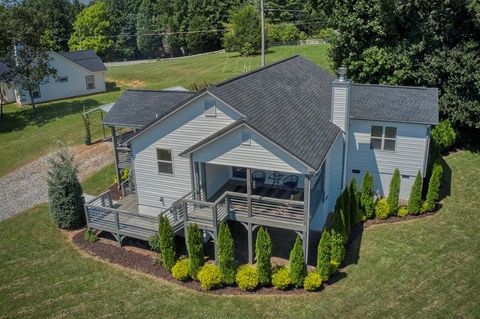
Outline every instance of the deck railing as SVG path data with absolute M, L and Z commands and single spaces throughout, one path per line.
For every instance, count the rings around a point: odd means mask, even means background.
M 120 168 L 129 168 L 132 166 L 131 157 L 131 151 L 130 147 L 124 146 L 117 146 L 118 162 L 119 169 Z

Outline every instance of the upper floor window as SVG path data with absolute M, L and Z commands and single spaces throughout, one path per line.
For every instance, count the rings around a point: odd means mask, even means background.
M 89 76 L 85 76 L 86 84 L 86 88 L 87 90 L 94 89 L 95 89 L 95 84 L 94 75 L 87 75 Z
M 371 132 L 370 149 L 377 149 L 382 150 L 395 151 L 396 147 L 396 142 L 397 128 L 395 127 L 371 126 Z
M 173 164 L 172 151 L 169 149 L 157 149 L 156 152 L 157 152 L 157 156 L 158 172 L 160 173 L 173 175 Z
M 65 83 L 68 82 L 68 76 L 62 76 L 64 77 L 59 77 L 58 81 L 61 83 Z
M 216 103 L 215 99 L 211 98 L 205 98 L 203 104 L 204 102 L 204 108 L 205 116 L 208 117 L 215 117 L 216 115 Z

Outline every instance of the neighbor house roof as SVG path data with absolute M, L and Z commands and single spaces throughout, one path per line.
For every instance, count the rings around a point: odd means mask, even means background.
M 352 84 L 351 93 L 351 103 L 350 118 L 359 119 L 383 121 L 404 122 L 427 124 L 434 124 L 438 123 L 438 89 L 434 88 L 397 86 L 381 85 L 359 84 Z
M 79 65 L 93 72 L 106 71 L 106 68 L 102 60 L 97 55 L 94 50 L 80 50 L 82 51 L 61 52 L 57 52 L 58 54 Z
M 180 103 L 197 94 L 193 92 L 169 90 L 158 91 L 146 90 L 132 90 L 130 89 L 125 91 L 115 103 L 103 120 L 103 124 L 113 126 L 117 126 L 141 128 L 150 123 L 155 119 L 163 116 Z

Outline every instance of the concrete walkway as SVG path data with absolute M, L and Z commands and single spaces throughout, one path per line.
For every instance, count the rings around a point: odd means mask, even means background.
M 49 201 L 47 195 L 48 189 L 47 185 L 48 159 L 54 153 L 38 158 L 37 160 L 22 167 L 3 177 L 0 177 L 0 221 L 23 211 L 41 203 Z M 68 148 L 73 155 L 78 166 L 79 175 L 79 179 L 82 180 L 109 164 L 113 162 L 113 154 L 111 142 L 103 142 L 88 146 L 81 145 Z

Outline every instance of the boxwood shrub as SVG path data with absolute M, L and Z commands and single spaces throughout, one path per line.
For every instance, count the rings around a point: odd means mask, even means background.
M 251 265 L 243 265 L 238 268 L 236 276 L 236 281 L 239 288 L 246 291 L 251 291 L 255 289 L 258 285 L 259 284 L 259 280 L 255 267 Z
M 400 207 L 397 212 L 397 216 L 399 217 L 403 217 L 402 218 L 406 216 L 407 214 L 408 216 L 408 211 L 406 207 Z
M 220 287 L 222 283 L 222 277 L 219 269 L 216 265 L 212 264 L 208 263 L 210 264 L 205 264 L 200 270 L 198 273 L 198 278 L 201 284 L 202 288 L 206 290 L 210 290 L 217 287 Z
M 318 273 L 314 272 L 309 272 L 304 281 L 304 289 L 308 291 L 314 291 L 319 290 L 322 284 L 322 279 L 320 275 Z
M 172 268 L 172 276 L 176 279 L 180 281 L 184 281 L 188 279 L 189 278 L 188 271 L 188 259 L 181 259 L 176 262 L 176 263 Z
M 390 208 L 386 198 L 382 198 L 376 202 L 375 209 L 375 213 L 376 217 L 380 219 L 384 219 L 388 218 L 390 212 Z
M 272 275 L 272 284 L 276 289 L 283 290 L 287 289 L 292 285 L 292 281 L 289 270 L 285 267 L 280 267 L 275 269 Z

